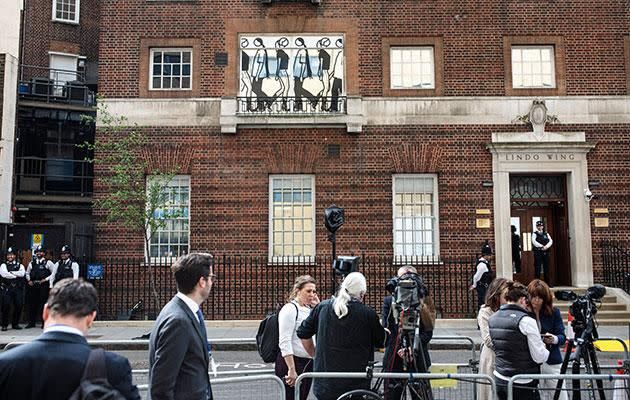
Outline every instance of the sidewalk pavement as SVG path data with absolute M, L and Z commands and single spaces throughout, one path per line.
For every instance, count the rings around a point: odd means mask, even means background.
M 96 321 L 88 333 L 88 340 L 113 340 L 128 341 L 141 338 L 149 333 L 153 327 L 154 321 Z M 221 339 L 225 340 L 239 338 L 254 339 L 256 334 L 260 320 L 233 320 L 231 321 L 206 321 L 207 330 L 210 341 L 214 339 Z M 437 319 L 433 336 L 451 336 L 470 337 L 478 348 L 481 340 L 475 319 Z M 38 327 L 29 329 L 17 330 L 10 329 L 5 332 L 0 332 L 0 350 L 9 342 L 31 341 L 43 331 Z M 599 326 L 599 337 L 614 337 L 622 339 L 629 339 L 630 326 Z M 471 345 L 462 340 L 458 342 L 433 340 L 431 348 L 448 350 L 455 349 L 469 349 Z M 221 343 L 214 343 L 213 347 L 218 350 L 254 350 L 255 346 L 250 342 L 229 344 Z M 106 348 L 113 350 L 132 350 L 138 347 L 131 344 L 116 344 Z

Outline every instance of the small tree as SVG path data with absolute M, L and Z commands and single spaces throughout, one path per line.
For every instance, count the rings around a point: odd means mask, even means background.
M 145 247 L 144 260 L 148 269 L 149 282 L 152 299 L 150 310 L 156 310 L 159 305 L 159 297 L 157 291 L 150 247 L 151 240 L 156 232 L 166 226 L 166 221 L 181 216 L 184 211 L 173 206 L 170 194 L 166 189 L 177 171 L 150 170 L 147 161 L 140 156 L 149 142 L 147 134 L 138 129 L 137 124 L 130 125 L 126 117 L 113 115 L 103 103 L 99 101 L 96 120 L 99 133 L 94 144 L 86 143 L 80 145 L 95 155 L 90 161 L 100 166 L 101 178 L 106 187 L 103 197 L 94 199 L 93 208 L 105 211 L 106 221 L 121 223 L 132 231 L 142 235 Z M 84 116 L 84 121 L 95 122 L 93 117 Z

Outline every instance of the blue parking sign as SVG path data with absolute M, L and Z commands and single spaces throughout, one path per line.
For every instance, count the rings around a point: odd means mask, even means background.
M 87 269 L 87 279 L 103 279 L 103 274 L 104 270 L 102 264 L 88 264 Z

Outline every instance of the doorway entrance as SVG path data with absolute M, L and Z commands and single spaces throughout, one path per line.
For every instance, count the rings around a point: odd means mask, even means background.
M 546 230 L 553 240 L 553 244 L 549 251 L 549 285 L 554 286 L 571 286 L 571 264 L 569 246 L 569 231 L 567 213 L 566 175 L 526 175 L 510 174 L 511 225 L 512 235 L 512 263 L 514 271 L 513 279 L 525 284 L 538 277 L 535 272 L 532 238 L 537 222 L 542 220 Z

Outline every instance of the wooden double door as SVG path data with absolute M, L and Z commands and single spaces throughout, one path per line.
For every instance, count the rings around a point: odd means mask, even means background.
M 532 279 L 539 278 L 535 273 L 534 254 L 532 240 L 533 233 L 536 229 L 536 222 L 543 221 L 546 230 L 554 241 L 549 253 L 549 284 L 553 286 L 571 286 L 570 258 L 569 247 L 570 241 L 567 216 L 566 197 L 557 195 L 566 193 L 566 189 L 560 192 L 554 194 L 554 198 L 524 198 L 518 195 L 512 199 L 511 221 L 512 229 L 512 260 L 514 269 L 520 271 L 513 274 L 515 280 L 527 285 Z M 549 178 L 541 175 L 540 180 Z M 560 178 L 564 183 L 564 176 L 555 178 Z M 527 177 L 536 181 L 536 177 Z M 520 261 L 520 268 L 517 267 Z M 514 236 L 518 237 L 518 241 Z

